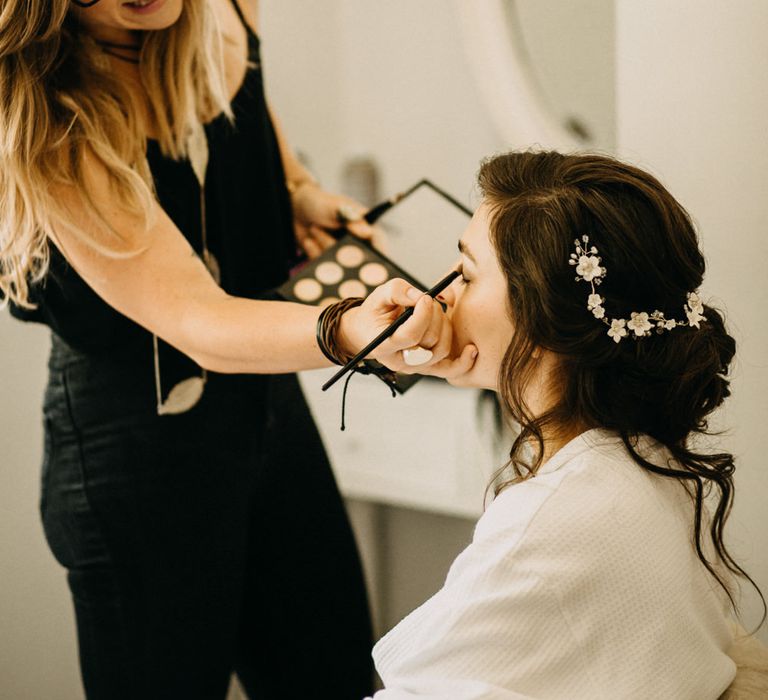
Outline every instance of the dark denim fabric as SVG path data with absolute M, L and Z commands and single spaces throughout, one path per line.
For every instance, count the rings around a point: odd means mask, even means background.
M 200 403 L 185 415 L 155 416 L 153 378 L 144 371 L 131 376 L 118 356 L 96 359 L 79 354 L 55 338 L 44 406 L 46 444 L 42 478 L 41 513 L 50 549 L 66 569 L 76 613 L 83 680 L 88 698 L 98 700 L 223 699 L 231 671 L 237 672 L 251 699 L 323 697 L 359 699 L 371 691 L 371 634 L 366 596 L 357 551 L 329 465 L 295 376 L 252 377 L 211 375 Z

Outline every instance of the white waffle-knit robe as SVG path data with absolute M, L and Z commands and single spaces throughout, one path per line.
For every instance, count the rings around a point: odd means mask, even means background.
M 386 688 L 375 695 L 375 700 L 439 699 L 444 700 L 582 699 L 705 700 L 718 698 L 734 677 L 736 667 L 724 651 L 732 642 L 722 593 L 699 561 L 692 546 L 692 501 L 677 481 L 650 474 L 631 460 L 619 438 L 604 430 L 591 430 L 570 441 L 543 466 L 535 478 L 507 488 L 491 503 L 476 525 L 472 543 L 454 560 L 442 589 L 397 625 L 374 648 L 373 657 Z M 666 465 L 666 452 L 646 437 L 638 448 L 652 463 Z

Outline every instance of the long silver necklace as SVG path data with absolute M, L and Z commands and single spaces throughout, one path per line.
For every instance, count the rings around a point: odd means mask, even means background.
M 215 282 L 220 285 L 221 277 L 220 264 L 207 246 L 205 179 L 209 156 L 207 138 L 202 125 L 198 121 L 188 137 L 188 151 L 190 163 L 199 185 L 199 191 L 201 220 L 202 260 Z M 153 334 L 154 372 L 158 415 L 170 415 L 183 413 L 194 407 L 201 400 L 209 374 L 203 367 L 201 375 L 185 379 L 173 386 L 164 401 L 162 397 L 158 342 L 158 336 Z

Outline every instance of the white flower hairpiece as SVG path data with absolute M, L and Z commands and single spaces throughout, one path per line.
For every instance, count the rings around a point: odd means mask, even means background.
M 587 281 L 591 286 L 591 293 L 588 297 L 587 306 L 594 316 L 609 327 L 607 333 L 617 344 L 632 331 L 635 339 L 649 335 L 654 329 L 659 334 L 677 327 L 687 326 L 700 328 L 700 322 L 707 320 L 703 314 L 703 305 L 698 295 L 694 292 L 687 293 L 687 301 L 683 308 L 688 321 L 681 321 L 674 319 L 666 319 L 663 313 L 657 309 L 652 312 L 631 312 L 629 320 L 622 318 L 608 318 L 603 305 L 605 300 L 596 290 L 607 274 L 607 270 L 601 263 L 597 248 L 589 245 L 589 236 L 583 235 L 581 239 L 574 239 L 576 253 L 570 253 L 569 265 L 576 266 L 576 281 Z

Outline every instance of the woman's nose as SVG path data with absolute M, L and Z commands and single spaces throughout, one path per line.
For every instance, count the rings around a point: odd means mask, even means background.
M 442 292 L 436 297 L 438 301 L 442 302 L 444 304 L 450 309 L 455 305 L 457 298 L 457 293 L 459 278 L 457 278 Z

